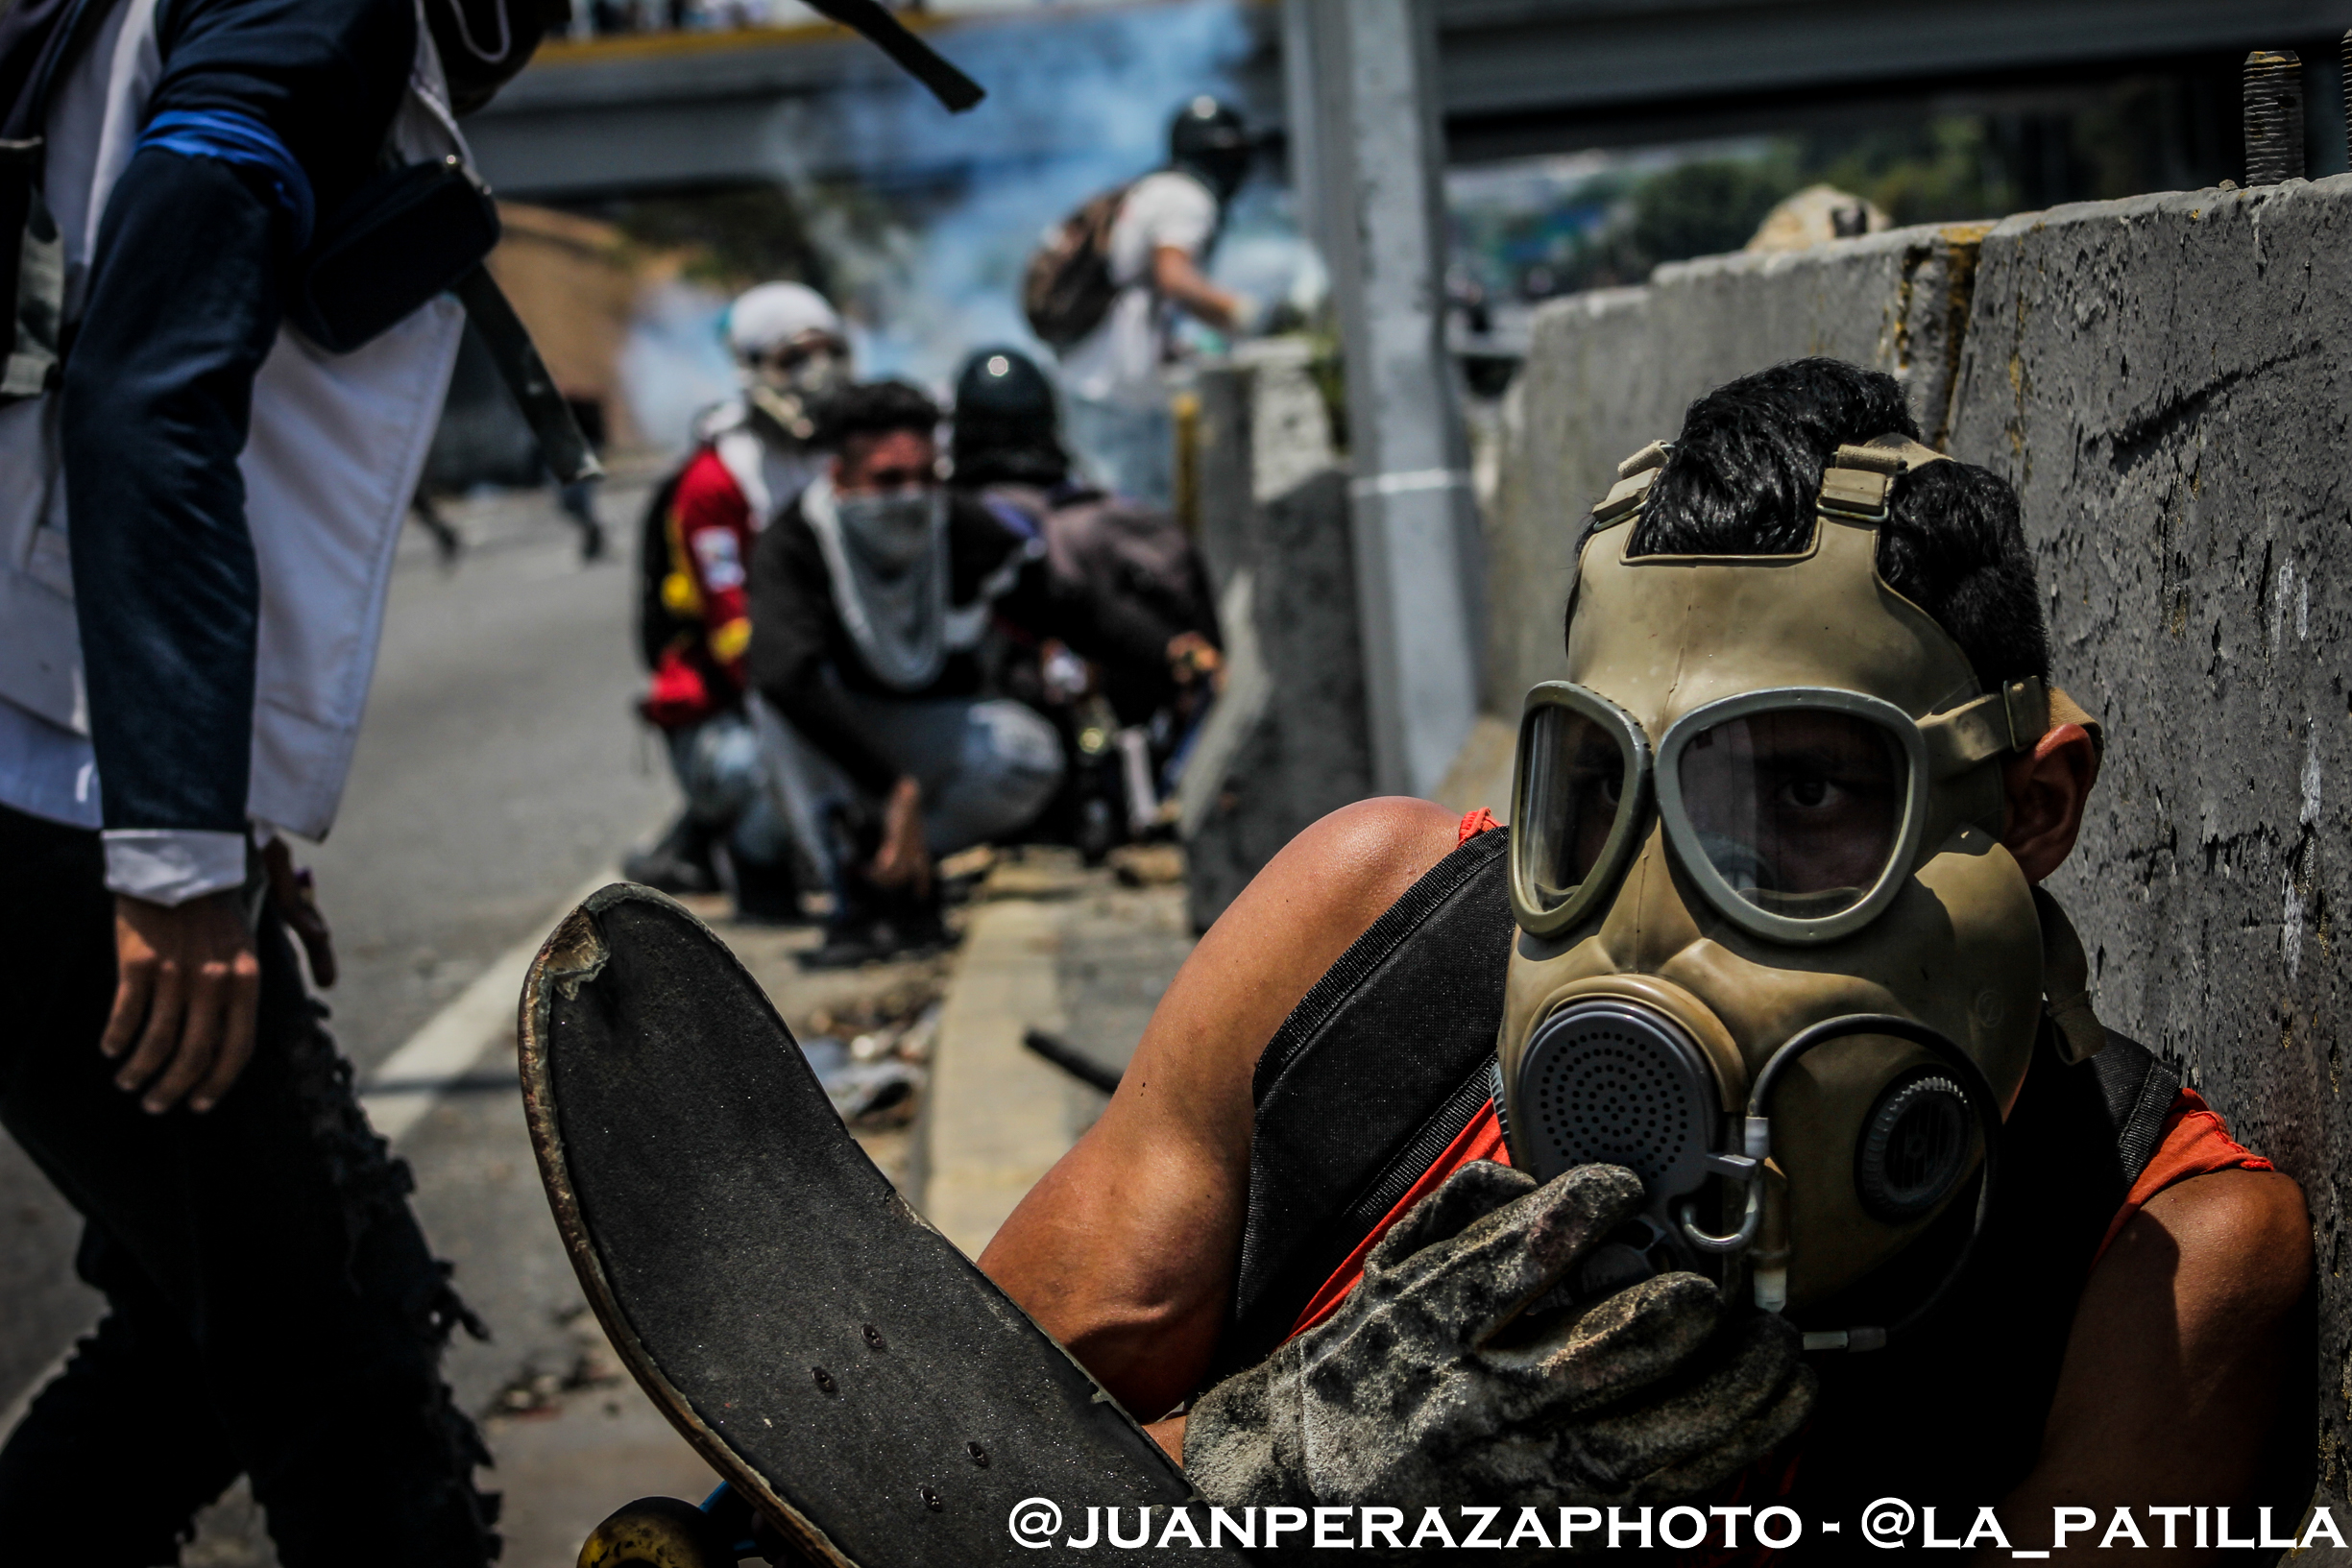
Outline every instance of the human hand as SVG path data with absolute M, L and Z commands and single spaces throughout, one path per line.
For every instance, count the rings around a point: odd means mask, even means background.
M 300 942 L 307 959 L 313 983 L 323 990 L 333 987 L 339 973 L 330 931 L 318 904 L 309 871 L 294 865 L 289 848 L 283 837 L 273 837 L 261 853 L 272 906 Z
M 259 990 L 259 964 L 238 894 L 230 890 L 169 906 L 121 895 L 114 899 L 118 988 L 100 1049 L 109 1059 L 131 1053 L 114 1074 L 118 1088 L 142 1095 L 142 1109 L 159 1115 L 183 1099 L 198 1114 L 210 1110 L 237 1078 L 252 1056 Z
M 1368 1257 L 1363 1281 L 1332 1316 L 1195 1403 L 1182 1436 L 1187 1471 L 1212 1503 L 1560 1506 L 1680 1500 L 1704 1495 L 1795 1432 L 1810 1411 L 1816 1386 L 1793 1330 L 1776 1315 L 1729 1321 L 1716 1288 L 1691 1272 L 1660 1275 L 1580 1311 L 1529 1312 L 1642 1202 L 1639 1180 L 1621 1167 L 1583 1166 L 1540 1188 L 1526 1173 L 1481 1161 L 1462 1169 L 1405 1217 Z
M 1221 652 L 1203 635 L 1196 631 L 1186 631 L 1170 639 L 1165 651 L 1175 682 L 1180 687 L 1189 686 L 1205 676 L 1214 688 L 1222 688 L 1223 662 Z
M 931 887 L 933 868 L 924 831 L 920 785 L 912 777 L 901 777 L 894 785 L 885 805 L 883 838 L 867 874 L 877 885 L 886 888 L 907 887 L 918 895 L 927 895 Z

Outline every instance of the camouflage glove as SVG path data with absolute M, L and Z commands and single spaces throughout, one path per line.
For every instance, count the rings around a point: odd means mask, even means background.
M 1524 1172 L 1480 1161 L 1458 1171 L 1395 1225 L 1368 1258 L 1362 1282 L 1331 1317 L 1207 1393 L 1193 1406 L 1184 1437 L 1184 1465 L 1206 1499 L 1222 1505 L 1560 1506 L 1677 1502 L 1704 1496 L 1794 1433 L 1810 1411 L 1816 1386 L 1793 1330 L 1777 1315 L 1730 1316 L 1715 1287 L 1687 1271 L 1651 1278 L 1583 1310 L 1531 1311 L 1614 1227 L 1640 1208 L 1641 1185 L 1620 1167 L 1584 1166 L 1540 1188 Z

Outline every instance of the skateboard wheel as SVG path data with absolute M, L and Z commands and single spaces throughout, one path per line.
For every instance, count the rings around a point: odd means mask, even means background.
M 585 1541 L 577 1559 L 577 1568 L 735 1568 L 737 1560 L 730 1542 L 721 1541 L 711 1520 L 696 1506 L 672 1497 L 645 1497 L 624 1506 L 601 1522 Z

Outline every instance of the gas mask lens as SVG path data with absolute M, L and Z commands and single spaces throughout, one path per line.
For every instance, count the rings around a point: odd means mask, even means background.
M 1658 785 L 1665 830 L 1685 866 L 1722 913 L 1756 934 L 1791 942 L 1822 941 L 1855 930 L 1891 903 L 1921 832 L 1927 777 L 1925 746 L 1916 724 L 1899 709 L 1877 698 L 1832 689 L 1793 688 L 1743 694 L 1695 710 L 1673 723 L 1662 747 Z
M 1756 935 L 1799 944 L 1831 940 L 1859 929 L 1892 902 L 1918 843 L 1928 779 L 1925 740 L 1909 715 L 1882 699 L 1829 688 L 1781 688 L 1741 694 L 1693 710 L 1668 727 L 1654 766 L 1648 739 L 1637 722 L 1602 695 L 1567 683 L 1548 683 L 1531 691 L 1521 727 L 1513 809 L 1515 911 L 1522 928 L 1537 936 L 1556 936 L 1594 913 L 1619 879 L 1643 829 L 1643 806 L 1653 790 L 1675 856 L 1719 912 Z
M 1650 763 L 1648 742 L 1631 716 L 1588 690 L 1554 682 L 1532 692 L 1522 722 L 1515 802 L 1514 891 L 1522 924 L 1543 935 L 1573 926 L 1613 881 L 1633 845 Z
M 1681 749 L 1676 768 L 1684 808 L 1701 854 L 1734 894 L 1758 908 L 1796 919 L 1820 919 L 1852 909 L 1878 884 L 1892 856 L 1903 813 L 1906 767 L 1901 745 L 1884 729 L 1854 714 L 1798 710 L 1760 712 L 1726 720 L 1693 735 Z

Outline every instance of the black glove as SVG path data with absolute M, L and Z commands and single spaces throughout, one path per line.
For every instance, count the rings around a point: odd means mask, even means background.
M 1692 1272 L 1659 1275 L 1583 1309 L 1547 1310 L 1542 1298 L 1642 1202 L 1640 1181 L 1622 1167 L 1583 1166 L 1540 1188 L 1526 1173 L 1483 1161 L 1464 1167 L 1394 1226 L 1367 1259 L 1363 1280 L 1332 1316 L 1195 1402 L 1184 1435 L 1184 1465 L 1205 1497 L 1222 1505 L 1550 1506 L 1670 1503 L 1703 1497 L 1794 1433 L 1809 1413 L 1817 1387 L 1793 1330 L 1778 1315 L 1731 1316 L 1714 1286 Z

